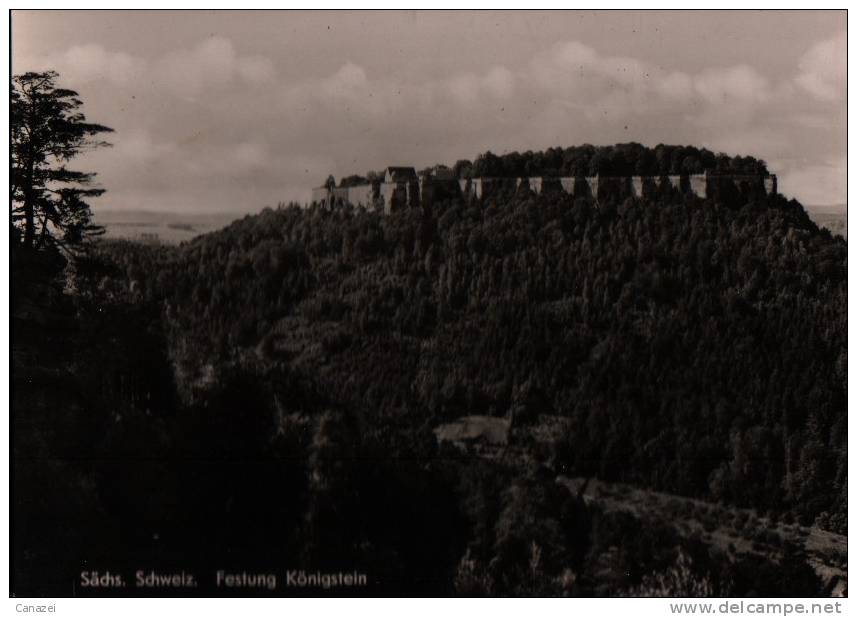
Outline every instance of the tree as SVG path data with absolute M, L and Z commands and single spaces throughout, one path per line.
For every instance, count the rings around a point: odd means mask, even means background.
M 468 160 L 463 159 L 456 162 L 453 167 L 453 174 L 455 178 L 465 179 L 470 177 L 473 164 Z
M 340 180 L 339 185 L 341 187 L 349 187 L 362 185 L 368 183 L 367 178 L 359 175 L 350 175 L 345 177 Z
M 88 122 L 80 110 L 82 103 L 77 92 L 55 86 L 58 75 L 54 70 L 41 73 L 30 72 L 12 77 L 10 98 L 11 170 L 11 224 L 22 232 L 22 243 L 29 248 L 40 248 L 53 244 L 68 252 L 75 251 L 87 237 L 103 233 L 103 229 L 92 224 L 90 208 L 85 199 L 103 194 L 105 189 L 92 186 L 96 173 L 71 170 L 65 165 L 81 152 L 111 145 L 94 137 L 114 130 L 108 127 Z

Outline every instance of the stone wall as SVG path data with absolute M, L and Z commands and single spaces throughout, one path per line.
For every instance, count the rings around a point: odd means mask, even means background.
M 382 202 L 385 215 L 394 211 L 408 206 L 409 204 L 418 205 L 409 200 L 409 195 L 411 198 L 418 194 L 418 186 L 413 186 L 409 183 L 381 182 L 380 187 L 379 196 Z
M 765 177 L 763 182 L 765 191 L 767 195 L 777 194 L 778 190 L 777 185 L 777 179 L 776 175 L 770 175 L 772 176 Z
M 349 203 L 355 206 L 361 206 L 367 208 L 373 207 L 377 194 L 375 187 L 371 184 L 362 184 L 349 187 L 336 187 L 332 188 L 320 187 L 312 190 L 312 202 L 328 207 L 330 207 L 338 203 Z
M 706 174 L 694 174 L 689 176 L 689 186 L 690 192 L 703 199 L 707 197 L 708 179 Z
M 588 191 L 590 196 L 597 199 L 598 195 L 599 183 L 599 176 L 589 177 L 585 178 L 586 184 L 588 187 Z
M 732 194 L 758 190 L 770 195 L 777 193 L 777 176 L 722 175 L 706 174 L 672 175 L 656 177 L 641 176 L 619 177 L 604 176 L 582 177 L 477 178 L 467 179 L 435 179 L 430 176 L 422 176 L 418 182 L 383 182 L 375 185 L 367 184 L 344 188 L 317 188 L 312 191 L 312 202 L 328 206 L 340 202 L 371 208 L 379 202 L 386 214 L 403 207 L 430 207 L 436 193 L 446 197 L 457 194 L 466 198 L 481 200 L 501 192 L 507 193 L 524 190 L 537 194 L 558 191 L 575 196 L 588 196 L 600 200 L 611 194 L 621 198 L 628 196 L 639 198 L 653 195 L 659 190 L 675 190 L 692 194 L 702 198 L 725 197 Z
M 320 187 L 312 189 L 312 203 L 321 204 L 325 204 L 328 198 L 329 191 L 327 187 Z
M 669 186 L 676 190 L 681 191 L 682 187 L 681 176 L 679 175 L 669 175 L 661 178 L 661 187 Z
M 347 201 L 357 206 L 361 206 L 366 208 L 370 208 L 373 206 L 376 195 L 375 187 L 371 184 L 365 184 L 351 187 L 348 192 L 348 197 Z

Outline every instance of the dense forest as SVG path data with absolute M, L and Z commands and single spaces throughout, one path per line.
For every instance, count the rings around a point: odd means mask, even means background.
M 699 174 L 708 171 L 714 174 L 768 176 L 769 172 L 765 162 L 750 156 L 732 156 L 697 147 L 660 144 L 652 148 L 631 142 L 607 146 L 582 145 L 563 148 L 555 147 L 542 151 L 513 152 L 497 155 L 489 151 L 480 154 L 472 161 L 464 159 L 457 161 L 450 169 L 453 176 L 460 179 L 483 177 L 503 178 L 538 177 L 632 176 L 653 176 Z M 339 188 L 383 181 L 384 171 L 368 171 L 365 176 L 354 174 L 339 179 Z M 430 175 L 433 169 L 429 167 L 422 171 Z
M 68 350 L 62 367 L 84 385 L 58 387 L 52 396 L 68 398 L 72 416 L 56 432 L 42 433 L 32 449 L 94 448 L 113 464 L 69 463 L 67 467 L 15 466 L 42 482 L 79 483 L 79 546 L 124 546 L 135 559 L 182 564 L 213 559 L 278 563 L 284 553 L 300 564 L 367 569 L 382 583 L 368 593 L 556 595 L 627 594 L 818 594 L 818 583 L 797 553 L 777 564 L 758 559 L 728 560 L 628 517 L 607 517 L 555 482 L 556 476 L 592 477 L 756 511 L 769 517 L 845 533 L 847 481 L 846 348 L 846 243 L 812 223 L 800 205 L 777 194 L 724 203 L 674 192 L 656 199 L 594 200 L 561 194 L 521 194 L 474 203 L 455 199 L 386 216 L 352 208 L 272 208 L 175 248 L 103 241 L 75 266 L 56 309 Z M 765 163 L 749 158 L 722 158 L 704 150 L 660 147 L 641 151 L 634 144 L 606 149 L 586 146 L 496 157 L 487 153 L 466 167 L 478 175 L 660 174 L 722 169 L 765 174 Z M 471 414 L 509 418 L 513 428 L 537 428 L 545 418 L 562 418 L 563 431 L 517 459 L 488 460 L 437 444 L 434 428 Z M 51 414 L 28 399 L 25 360 L 49 355 L 19 338 L 16 413 Z M 60 266 L 38 265 L 23 251 L 14 266 L 47 275 L 59 277 Z M 47 566 L 61 579 L 63 570 L 34 548 L 21 571 Z M 18 515 L 39 513 L 35 493 Z M 24 301 L 35 292 L 23 287 L 15 294 Z
M 513 152 L 497 156 L 489 151 L 477 156 L 472 163 L 466 160 L 457 161 L 452 171 L 458 178 L 477 177 L 515 177 L 538 176 L 555 177 L 559 176 L 574 177 L 602 175 L 607 176 L 654 176 L 703 173 L 707 170 L 719 174 L 768 175 L 766 163 L 755 158 L 715 153 L 704 148 L 660 144 L 651 149 L 634 142 L 607 146 L 582 145 L 563 148 L 556 147 L 541 151 Z

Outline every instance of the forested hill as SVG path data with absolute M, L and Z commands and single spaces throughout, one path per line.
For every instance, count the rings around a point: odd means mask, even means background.
M 799 204 L 777 195 L 753 203 L 726 205 L 678 194 L 655 203 L 638 200 L 599 204 L 559 194 L 480 204 L 445 202 L 429 213 L 410 209 L 387 217 L 362 211 L 286 208 L 261 212 L 174 250 L 108 243 L 102 248 L 124 268 L 116 289 L 162 305 L 180 385 L 189 399 L 240 366 L 261 376 L 278 365 L 300 376 L 305 391 L 323 392 L 331 404 L 359 415 L 368 431 L 425 430 L 465 414 L 514 415 L 516 422 L 537 422 L 540 413 L 569 418 L 569 430 L 545 458 L 559 470 L 799 515 L 807 523 L 817 518 L 836 529 L 844 529 L 846 482 L 846 243 L 812 224 Z

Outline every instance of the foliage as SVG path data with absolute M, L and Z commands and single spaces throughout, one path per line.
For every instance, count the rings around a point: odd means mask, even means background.
M 174 356 L 188 384 L 200 378 L 206 362 L 235 361 L 260 344 L 269 364 L 285 363 L 330 395 L 338 405 L 366 413 L 370 425 L 397 420 L 429 425 L 471 413 L 502 415 L 519 406 L 522 387 L 537 394 L 528 404 L 571 421 L 565 437 L 556 444 L 556 460 L 563 471 L 634 483 L 680 494 L 710 497 L 743 506 L 791 510 L 808 523 L 826 511 L 828 520 L 845 505 L 838 496 L 847 482 L 845 432 L 845 243 L 811 224 L 800 205 L 772 195 L 736 208 L 683 195 L 656 203 L 640 200 L 601 204 L 561 195 L 519 197 L 483 207 L 448 201 L 429 214 L 410 210 L 388 217 L 346 209 L 332 211 L 285 208 L 243 220 L 172 252 L 120 251 L 104 246 L 144 296 L 163 302 Z
M 693 571 L 693 561 L 685 551 L 680 551 L 676 560 L 667 570 L 647 575 L 640 586 L 628 594 L 633 597 L 687 597 L 698 598 L 723 597 L 731 594 L 716 589 L 709 575 L 699 575 Z
M 564 148 L 555 147 L 542 151 L 513 152 L 501 155 L 496 155 L 488 151 L 477 156 L 473 163 L 463 160 L 456 162 L 453 171 L 457 178 L 482 177 L 531 177 L 535 176 L 558 177 L 575 177 L 601 175 L 606 176 L 654 176 L 702 173 L 707 170 L 722 174 L 768 175 L 766 163 L 752 157 L 730 156 L 720 153 L 716 154 L 704 148 L 660 144 L 651 149 L 636 143 L 627 143 L 609 146 L 593 146 L 588 144 Z
M 90 209 L 85 199 L 102 195 L 105 189 L 91 187 L 95 173 L 71 170 L 65 165 L 81 152 L 110 145 L 94 138 L 98 135 L 113 130 L 105 126 L 88 122 L 80 109 L 82 103 L 77 92 L 54 85 L 59 76 L 54 70 L 42 73 L 30 72 L 12 77 L 10 98 L 11 168 L 10 173 L 11 223 L 23 231 L 21 239 L 26 248 L 40 248 L 52 244 L 71 252 L 88 237 L 104 231 L 92 224 Z
M 368 183 L 369 181 L 366 177 L 358 175 L 352 175 L 341 178 L 339 183 L 339 187 L 349 187 L 362 185 Z

